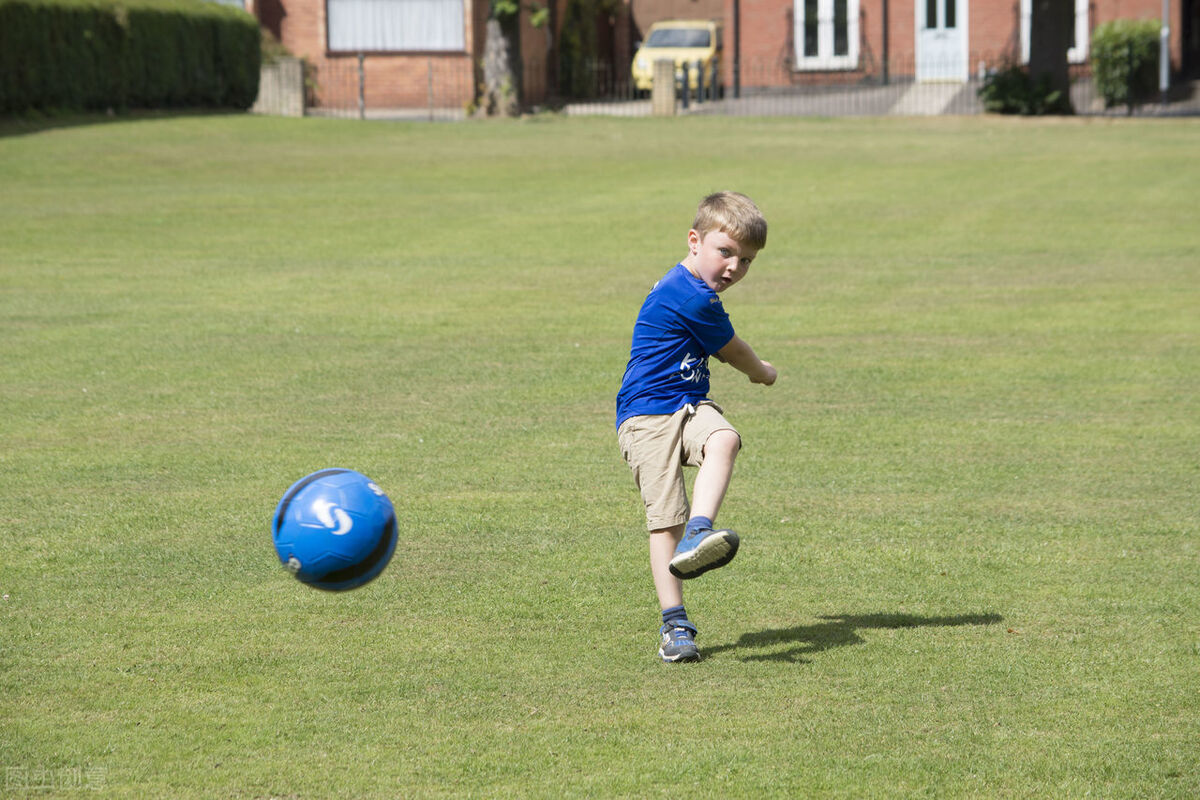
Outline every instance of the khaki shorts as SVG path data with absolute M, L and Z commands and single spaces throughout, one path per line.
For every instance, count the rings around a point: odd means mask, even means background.
M 643 415 L 629 418 L 618 428 L 618 440 L 623 457 L 631 468 L 645 504 L 648 530 L 655 531 L 686 523 L 689 517 L 689 506 L 682 470 L 683 465 L 699 467 L 703 461 L 703 448 L 710 435 L 719 430 L 736 430 L 724 417 L 721 408 L 708 400 L 694 406 L 688 405 L 671 415 Z

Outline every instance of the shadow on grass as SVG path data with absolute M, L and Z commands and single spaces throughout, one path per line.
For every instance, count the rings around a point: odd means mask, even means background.
M 31 111 L 20 115 L 0 116 L 0 138 L 12 137 L 35 134 L 57 129 L 145 121 L 161 120 L 184 117 L 204 117 L 238 115 L 244 113 L 228 109 L 139 109 L 110 114 L 99 112 L 47 112 Z
M 744 661 L 777 661 L 793 663 L 808 663 L 806 656 L 834 648 L 861 644 L 865 641 L 859 634 L 860 630 L 897 629 L 927 627 L 949 627 L 971 625 L 994 625 L 1004 620 L 999 614 L 974 614 L 954 616 L 927 617 L 900 613 L 864 615 L 826 616 L 818 617 L 825 622 L 782 629 L 773 629 L 743 634 L 735 643 L 703 647 L 704 655 L 728 651 L 752 651 L 739 657 Z

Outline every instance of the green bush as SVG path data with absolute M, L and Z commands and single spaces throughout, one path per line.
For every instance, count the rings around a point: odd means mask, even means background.
M 257 95 L 260 64 L 260 34 L 255 19 L 240 10 L 201 0 L 0 0 L 0 113 L 20 113 L 32 110 L 94 111 L 107 109 L 204 107 L 249 108 Z
M 260 41 L 261 55 L 261 60 L 263 64 L 274 64 L 285 58 L 292 58 L 294 57 L 290 50 L 283 45 L 266 27 L 260 29 L 261 37 Z
M 1032 115 L 1071 113 L 1069 99 L 1062 92 L 1051 88 L 1049 76 L 1043 75 L 1035 82 L 1025 68 L 1013 65 L 989 74 L 977 93 L 986 111 L 994 113 Z
M 1158 86 L 1158 71 L 1160 22 L 1153 20 L 1117 20 L 1097 27 L 1092 36 L 1091 55 L 1095 83 L 1108 108 L 1125 103 L 1132 113 L 1133 105 L 1153 98 Z

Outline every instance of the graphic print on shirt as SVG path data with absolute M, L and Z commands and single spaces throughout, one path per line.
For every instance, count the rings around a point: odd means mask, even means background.
M 706 359 L 693 357 L 689 351 L 680 363 L 679 372 L 680 377 L 683 381 L 691 383 L 700 383 L 708 379 L 709 375 Z

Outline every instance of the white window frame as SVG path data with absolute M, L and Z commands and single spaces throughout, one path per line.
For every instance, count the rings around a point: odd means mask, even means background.
M 463 0 L 325 0 L 328 52 L 349 53 L 363 52 L 378 53 L 409 52 L 466 52 L 465 11 Z
M 1081 64 L 1087 61 L 1089 53 L 1090 32 L 1089 7 L 1090 0 L 1075 0 L 1075 39 L 1076 45 L 1068 50 L 1068 62 L 1074 64 Z M 1021 64 L 1028 64 L 1030 53 L 1031 25 L 1031 0 L 1020 0 L 1020 26 Z
M 859 0 L 847 0 L 847 32 L 848 54 L 837 56 L 833 54 L 835 35 L 834 24 L 834 0 L 818 0 L 818 55 L 806 57 L 803 52 L 804 40 L 805 0 L 793 0 L 794 46 L 795 70 L 802 71 L 851 70 L 857 68 L 859 63 Z

